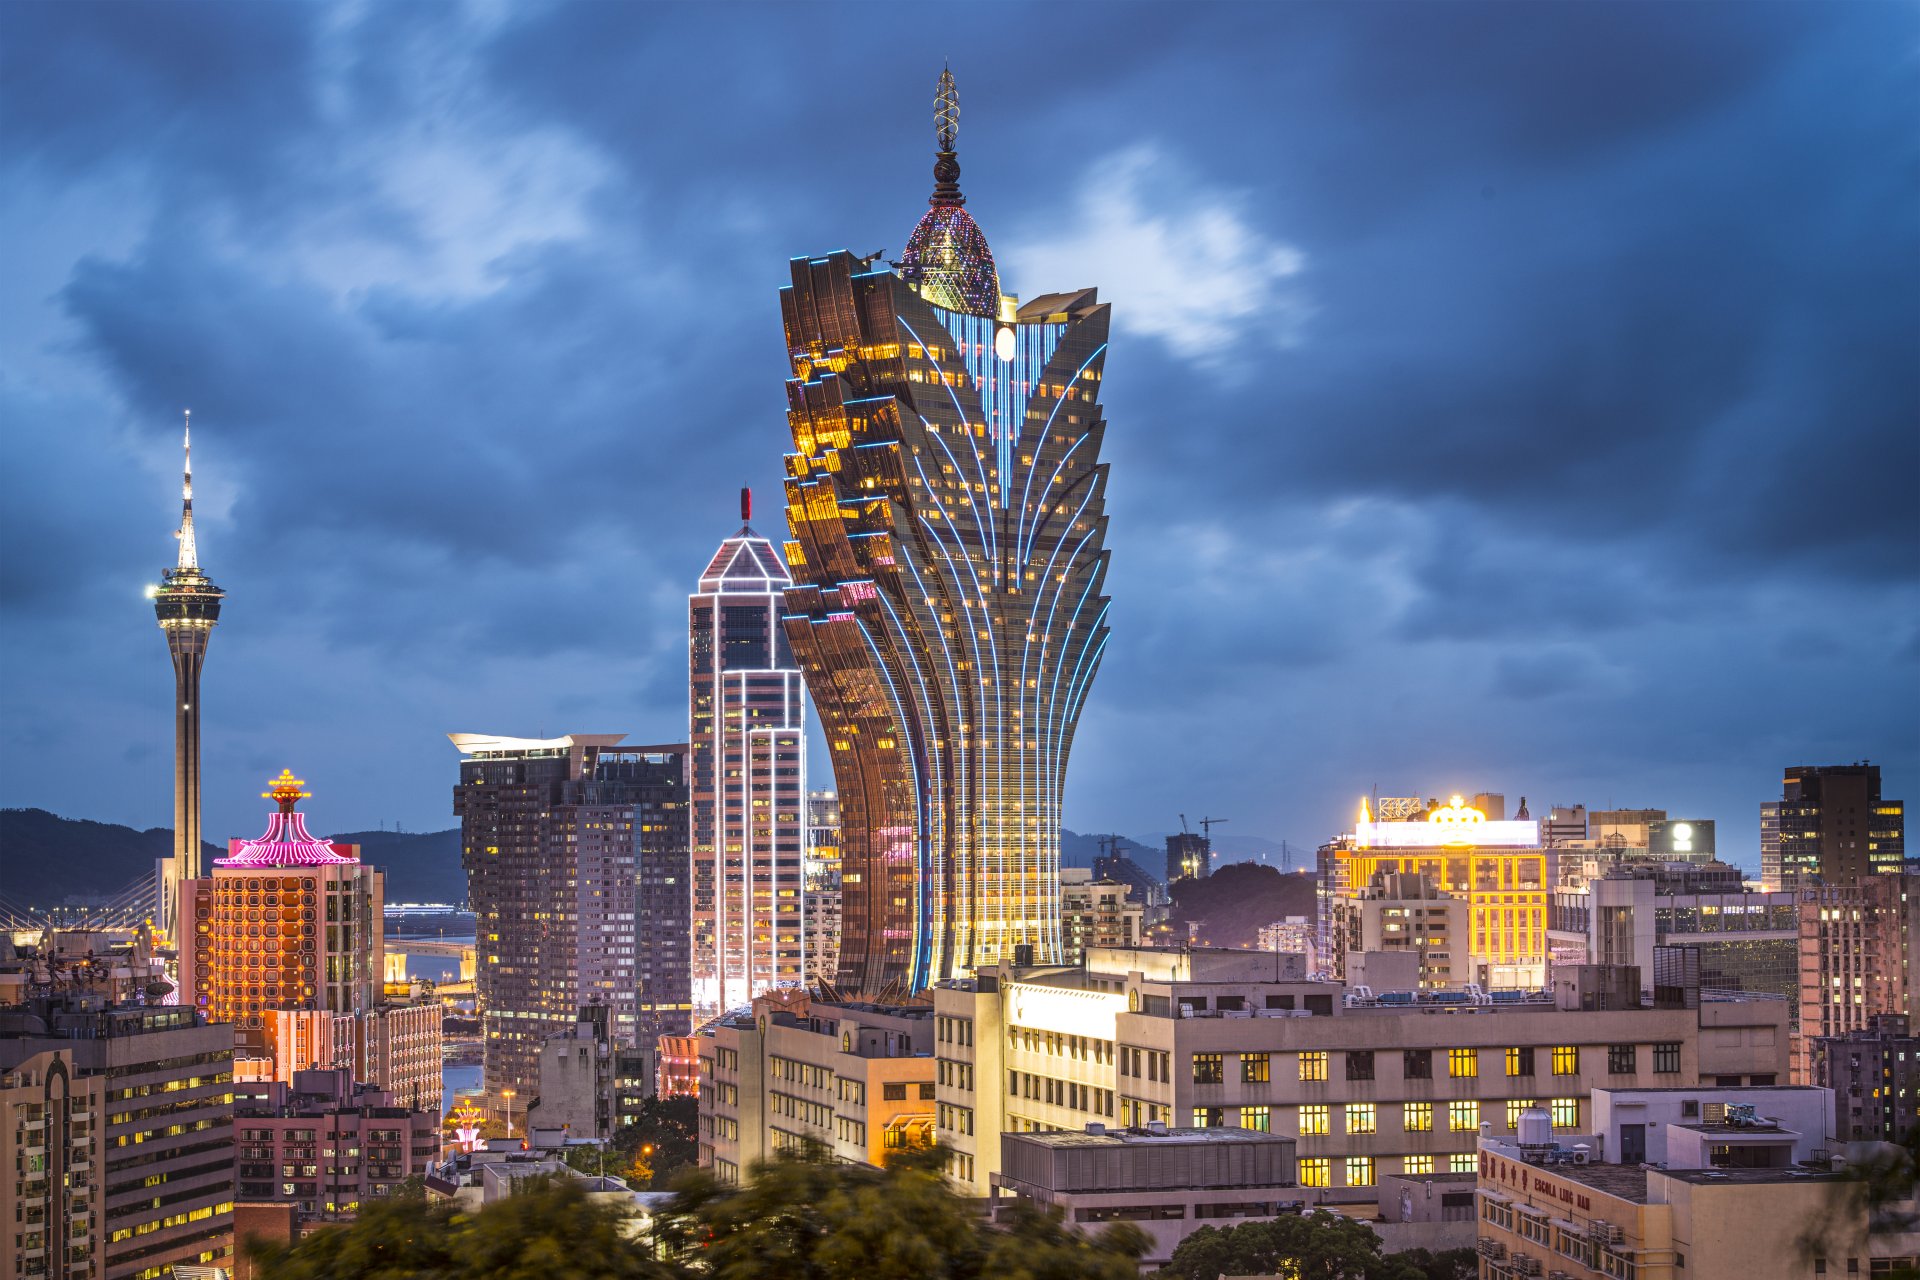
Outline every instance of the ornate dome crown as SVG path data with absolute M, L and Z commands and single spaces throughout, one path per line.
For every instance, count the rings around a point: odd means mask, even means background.
M 964 209 L 965 199 L 958 186 L 960 169 L 954 148 L 959 119 L 957 88 L 950 71 L 943 68 L 935 100 L 938 150 L 934 171 L 936 184 L 929 208 L 910 236 L 900 265 L 904 279 L 930 303 L 948 310 L 992 317 L 998 314 L 1000 289 L 991 249 L 978 225 Z

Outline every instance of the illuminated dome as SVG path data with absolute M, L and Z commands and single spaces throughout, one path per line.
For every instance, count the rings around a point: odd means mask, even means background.
M 350 854 L 354 847 L 315 838 L 307 830 L 304 815 L 297 811 L 297 802 L 311 796 L 302 789 L 305 784 L 283 768 L 281 775 L 270 782 L 270 789 L 261 796 L 276 801 L 277 811 L 270 815 L 268 828 L 261 837 L 251 840 L 230 840 L 228 857 L 216 860 L 216 865 L 223 867 L 274 867 L 352 864 L 358 860 Z
M 910 236 L 901 265 L 905 278 L 929 303 L 949 310 L 991 317 L 998 313 L 1000 290 L 992 253 L 978 225 L 961 206 L 936 204 L 925 214 Z
M 936 95 L 936 130 L 939 148 L 934 169 L 936 184 L 929 208 L 912 233 L 899 266 L 906 281 L 931 304 L 953 311 L 989 317 L 998 315 L 1000 294 L 996 267 L 984 234 L 964 208 L 965 198 L 958 186 L 960 170 L 955 149 L 959 117 L 958 96 L 952 74 L 943 68 Z

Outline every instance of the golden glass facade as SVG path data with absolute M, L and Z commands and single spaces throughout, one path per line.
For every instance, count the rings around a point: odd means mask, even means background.
M 1057 962 L 1061 948 L 1058 881 L 1060 801 L 1074 729 L 1107 638 L 1103 428 L 1099 396 L 1110 313 L 1092 289 L 990 305 L 978 290 L 935 289 L 927 276 L 842 252 L 792 262 L 792 284 L 780 295 L 790 358 L 789 421 L 797 451 L 788 457 L 787 629 L 829 744 L 843 817 L 841 987 L 874 996 L 904 994 L 1032 947 L 1035 963 Z M 987 280 L 992 264 L 983 238 L 970 248 L 969 281 Z M 928 217 L 950 226 L 958 191 L 936 194 Z

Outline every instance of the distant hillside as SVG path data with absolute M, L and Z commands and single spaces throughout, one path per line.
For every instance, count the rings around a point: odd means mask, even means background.
M 388 902 L 415 902 L 464 903 L 467 891 L 466 877 L 461 863 L 459 829 L 423 833 L 383 831 L 343 833 L 329 837 L 335 841 L 360 845 L 362 859 L 386 871 L 386 898 Z
M 1218 868 L 1207 878 L 1178 880 L 1172 888 L 1174 903 L 1171 918 L 1174 923 L 1197 922 L 1195 940 L 1216 947 L 1257 947 L 1259 928 L 1289 916 L 1315 916 L 1315 885 L 1312 875 L 1284 874 L 1275 868 L 1252 863 L 1237 863 Z
M 1093 833 L 1083 834 L 1062 828 L 1060 834 L 1061 865 L 1065 867 L 1092 868 L 1095 860 L 1103 851 L 1100 843 L 1108 833 Z M 1145 844 L 1127 837 L 1119 837 L 1118 844 L 1121 851 L 1157 877 L 1165 866 L 1164 846 Z
M 151 874 L 156 860 L 172 853 L 172 829 L 154 828 L 143 831 L 120 825 L 66 818 L 38 809 L 0 809 L 0 892 L 21 905 L 41 907 L 59 905 L 70 897 L 111 896 L 139 876 Z M 361 845 L 363 858 L 386 871 L 388 901 L 463 902 L 466 894 L 457 829 L 430 833 L 362 832 L 331 836 L 334 840 Z M 226 853 L 224 847 L 202 842 L 207 862 Z
M 68 897 L 110 898 L 140 876 L 152 874 L 156 860 L 172 855 L 172 829 L 153 828 L 142 831 L 121 825 L 64 818 L 39 808 L 0 809 L 0 892 L 23 906 L 45 907 L 63 904 Z M 210 859 L 223 851 L 203 841 L 205 856 Z

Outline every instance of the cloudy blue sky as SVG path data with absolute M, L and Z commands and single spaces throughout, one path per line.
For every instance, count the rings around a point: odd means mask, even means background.
M 0 486 L 1 802 L 151 826 L 170 820 L 169 666 L 142 589 L 173 556 L 180 409 L 194 408 L 202 561 L 230 595 L 205 684 L 208 834 L 252 834 L 264 778 L 286 765 L 310 781 L 317 829 L 447 827 L 456 760 L 444 731 L 623 731 L 656 742 L 684 733 L 684 596 L 750 482 L 777 534 L 785 375 L 776 293 L 790 256 L 842 247 L 898 253 L 930 190 L 930 93 L 943 58 L 960 77 L 964 187 L 1016 293 L 1098 285 L 1115 306 L 1107 391 L 1114 636 L 1071 762 L 1068 825 L 1146 834 L 1211 811 L 1235 832 L 1313 843 L 1343 826 L 1358 794 L 1497 789 L 1532 802 L 1656 805 L 1721 821 L 1722 851 L 1753 864 L 1757 807 L 1786 763 L 1881 760 L 1891 793 L 1920 801 L 1920 15 L 1912 5 L 957 5 L 59 4 L 0 4 Z

